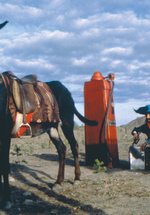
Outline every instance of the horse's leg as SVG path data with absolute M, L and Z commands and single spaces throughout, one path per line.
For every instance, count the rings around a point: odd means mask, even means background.
M 50 129 L 48 133 L 50 138 L 54 144 L 57 150 L 59 158 L 59 167 L 58 174 L 56 182 L 57 184 L 61 184 L 64 180 L 65 163 L 66 151 L 66 147 L 62 141 L 59 135 L 58 130 L 58 129 L 53 127 L 51 128 Z
M 2 200 L 2 175 L 0 173 L 0 203 Z
M 6 172 L 3 176 L 4 180 L 3 178 L 4 182 L 4 187 L 3 192 L 4 190 L 4 196 L 3 197 L 5 202 L 10 201 L 10 191 L 9 178 L 9 174 L 7 173 Z
M 10 133 L 6 133 L 6 131 L 2 136 L 1 134 L 0 143 L 0 176 L 2 193 L 2 197 L 1 202 L 3 203 L 3 207 L 7 209 L 10 208 L 10 193 L 9 176 L 10 168 L 9 159 L 10 141 Z
M 11 207 L 10 192 L 9 179 L 9 174 L 7 173 L 3 173 L 5 174 L 0 174 L 0 208 L 10 209 L 9 208 Z
M 69 143 L 71 147 L 72 153 L 74 157 L 75 173 L 75 180 L 80 180 L 81 171 L 80 170 L 79 155 L 79 149 L 78 144 L 75 138 L 73 130 L 74 126 L 73 125 L 73 120 L 70 124 L 65 122 L 66 123 L 62 123 L 62 127 L 61 125 L 64 134 Z

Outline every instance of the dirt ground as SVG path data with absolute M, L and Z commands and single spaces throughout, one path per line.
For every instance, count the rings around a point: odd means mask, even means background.
M 11 171 L 10 180 L 12 196 L 12 208 L 7 211 L 0 211 L 0 215 L 6 214 L 15 215 L 30 215 L 34 214 L 41 215 L 54 215 L 58 214 L 63 215 L 85 215 L 89 214 L 94 215 L 150 215 L 150 176 L 149 172 L 143 171 L 132 171 L 126 168 L 127 166 L 123 164 L 127 164 L 128 158 L 128 148 L 131 143 L 131 139 L 120 128 L 119 133 L 119 156 L 122 163 L 122 167 L 120 168 L 103 170 L 95 173 L 93 168 L 85 165 L 84 133 L 83 128 L 76 130 L 76 134 L 80 147 L 81 171 L 82 173 L 80 182 L 74 184 L 74 169 L 72 155 L 68 146 L 66 163 L 65 180 L 61 186 L 53 186 L 57 176 L 58 164 L 58 159 L 55 147 L 49 142 L 47 135 L 44 135 L 30 139 L 13 139 L 11 149 L 10 159 L 11 163 Z

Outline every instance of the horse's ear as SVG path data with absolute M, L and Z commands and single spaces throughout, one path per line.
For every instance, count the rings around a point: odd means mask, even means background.
M 7 19 L 6 21 L 0 24 L 0 29 L 1 29 L 8 23 Z

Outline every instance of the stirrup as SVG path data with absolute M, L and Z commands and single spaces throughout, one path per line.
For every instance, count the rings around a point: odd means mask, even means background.
M 19 133 L 20 138 L 23 138 L 32 137 L 32 130 L 30 125 L 28 124 L 30 123 L 22 123 L 19 128 L 18 135 Z

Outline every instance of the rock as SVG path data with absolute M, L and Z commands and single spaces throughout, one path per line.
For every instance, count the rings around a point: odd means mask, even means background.
M 61 188 L 62 190 L 62 186 L 59 184 L 55 184 L 52 188 L 52 190 L 56 192 L 60 190 Z
M 74 183 L 75 186 L 80 185 L 81 181 L 79 180 L 75 180 Z
M 9 178 L 10 183 L 11 182 L 15 182 L 15 178 L 11 176 Z

